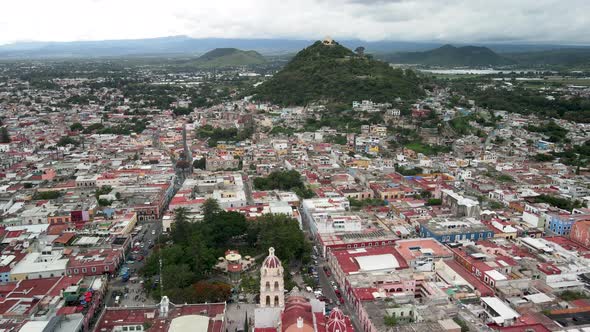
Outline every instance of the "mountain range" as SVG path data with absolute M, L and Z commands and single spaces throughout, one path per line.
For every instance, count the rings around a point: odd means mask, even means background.
M 264 55 L 272 55 L 294 53 L 312 43 L 312 40 L 274 39 L 234 39 L 212 38 L 193 38 L 185 36 L 160 37 L 159 38 L 124 40 L 83 41 L 67 42 L 19 42 L 0 46 L 0 59 L 40 58 L 91 57 L 155 56 L 199 55 L 216 48 L 233 48 L 254 50 Z M 340 44 L 351 49 L 361 46 L 365 47 L 367 52 L 378 54 L 398 52 L 413 52 L 430 50 L 441 46 L 440 42 L 369 41 L 355 40 L 341 40 Z M 511 44 L 473 44 L 477 46 L 486 46 L 496 52 L 505 53 L 543 51 L 561 48 L 572 48 L 572 46 L 562 45 L 533 45 Z M 467 46 L 463 44 L 454 44 L 460 46 Z

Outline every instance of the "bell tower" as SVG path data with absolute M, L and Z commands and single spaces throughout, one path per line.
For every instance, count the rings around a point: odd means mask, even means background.
M 269 256 L 267 256 L 262 264 L 260 282 L 260 308 L 270 307 L 275 308 L 284 306 L 284 275 L 283 277 L 284 270 L 280 261 L 276 255 L 275 257 L 275 250 L 271 247 L 269 250 Z

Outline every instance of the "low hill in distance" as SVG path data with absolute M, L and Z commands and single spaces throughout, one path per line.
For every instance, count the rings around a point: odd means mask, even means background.
M 590 68 L 590 48 L 560 48 L 562 49 L 547 50 L 532 52 L 526 52 L 510 53 L 502 54 L 506 57 L 511 59 L 517 63 L 524 66 L 549 66 L 569 68 Z
M 303 105 L 316 101 L 347 103 L 357 100 L 369 99 L 378 102 L 392 102 L 397 97 L 412 99 L 423 95 L 423 90 L 420 85 L 420 81 L 413 71 L 409 70 L 395 69 L 386 63 L 372 59 L 372 57 L 357 54 L 335 42 L 327 45 L 320 40 L 300 51 L 283 69 L 276 73 L 273 77 L 257 87 L 253 92 L 256 99 L 267 101 L 282 105 Z
M 441 47 L 427 51 L 419 52 L 408 52 L 391 54 L 383 57 L 387 61 L 395 63 L 417 64 L 433 66 L 454 67 L 469 67 L 498 66 L 511 65 L 516 62 L 500 55 L 494 52 L 487 47 L 471 46 L 456 47 L 451 45 L 445 45 Z
M 256 51 L 245 51 L 234 48 L 216 48 L 204 54 L 197 59 L 194 64 L 200 67 L 224 67 L 241 66 L 262 64 L 266 62 L 266 58 Z

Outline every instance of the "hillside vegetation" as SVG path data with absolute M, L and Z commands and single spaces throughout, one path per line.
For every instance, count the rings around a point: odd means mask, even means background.
M 384 60 L 392 63 L 413 64 L 429 66 L 454 67 L 512 66 L 520 68 L 535 67 L 570 68 L 590 68 L 590 48 L 560 48 L 548 50 L 504 53 L 499 54 L 486 47 L 471 46 L 457 47 L 450 45 L 444 45 L 444 46 L 430 50 L 418 52 L 404 52 L 379 55 Z
M 355 100 L 369 99 L 378 102 L 391 102 L 398 97 L 412 99 L 423 95 L 419 79 L 412 70 L 395 69 L 383 62 L 375 60 L 367 56 L 360 56 L 337 43 L 333 45 L 325 45 L 318 40 L 312 45 L 302 50 L 280 71 L 253 91 L 256 99 L 267 101 L 282 105 L 304 105 L 311 102 L 320 101 L 349 103 Z
M 554 66 L 568 68 L 574 67 L 585 68 L 590 68 L 590 48 L 564 48 L 560 49 L 532 52 L 507 53 L 503 55 L 511 59 L 519 64 L 529 66 Z
M 245 51 L 234 48 L 217 48 L 200 56 L 194 63 L 197 67 L 230 67 L 241 66 L 256 65 L 266 63 L 266 58 L 256 51 Z
M 473 67 L 510 65 L 515 63 L 514 61 L 505 57 L 499 55 L 488 48 L 484 47 L 471 46 L 457 47 L 450 45 L 444 45 L 444 46 L 431 50 L 420 52 L 410 52 L 391 54 L 383 58 L 394 63 L 403 63 L 450 67 L 460 67 L 464 66 Z

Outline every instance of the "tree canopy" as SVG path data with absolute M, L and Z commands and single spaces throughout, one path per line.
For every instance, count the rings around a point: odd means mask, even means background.
M 203 206 L 204 218 L 202 222 L 189 221 L 187 209 L 179 208 L 174 211 L 174 221 L 169 237 L 155 247 L 155 253 L 148 258 L 142 272 L 147 277 L 148 285 L 159 276 L 159 260 L 162 259 L 163 265 L 161 278 L 164 292 L 173 301 L 193 301 L 202 302 L 223 301 L 227 299 L 229 292 L 225 284 L 208 282 L 218 257 L 223 255 L 226 250 L 231 249 L 243 250 L 254 256 L 259 253 L 263 255 L 270 246 L 275 247 L 277 256 L 285 263 L 296 259 L 309 260 L 310 246 L 296 221 L 284 215 L 266 215 L 254 221 L 246 221 L 245 216 L 237 212 L 230 212 L 222 210 L 215 199 L 208 199 Z M 164 244 L 166 240 L 173 243 Z
M 301 198 L 310 198 L 314 196 L 313 191 L 306 187 L 301 178 L 300 173 L 295 170 L 288 171 L 274 171 L 266 177 L 259 177 L 254 179 L 253 182 L 255 188 L 261 190 L 291 190 L 298 194 Z
M 9 136 L 8 129 L 5 127 L 0 127 L 0 143 L 10 143 L 11 139 L 10 138 L 10 134 Z

